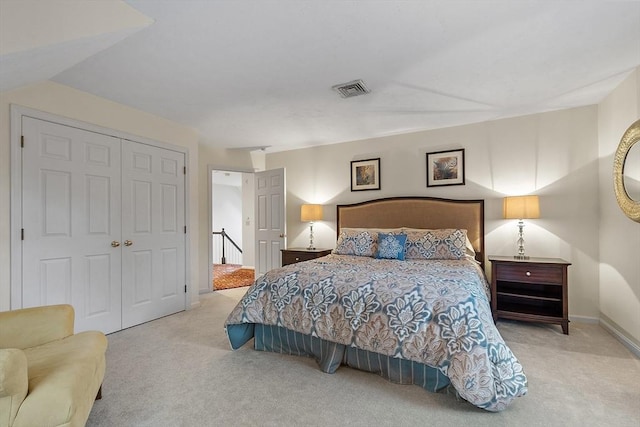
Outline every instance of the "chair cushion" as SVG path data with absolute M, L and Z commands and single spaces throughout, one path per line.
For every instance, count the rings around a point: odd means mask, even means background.
M 0 349 L 0 426 L 12 425 L 19 409 L 27 394 L 28 390 L 28 368 L 26 356 L 22 350 L 13 348 L 7 348 L 5 349 Z
M 18 309 L 10 311 L 0 312 L 0 348 L 15 348 L 22 349 L 37 346 L 52 341 L 64 338 L 74 333 L 74 310 L 72 306 L 67 304 Z
M 42 425 L 58 426 L 62 425 L 75 426 L 84 426 L 89 414 L 105 373 L 105 354 L 107 346 L 107 339 L 101 332 L 88 331 L 24 350 L 28 363 L 29 393 L 23 403 L 14 423 L 14 427 Z

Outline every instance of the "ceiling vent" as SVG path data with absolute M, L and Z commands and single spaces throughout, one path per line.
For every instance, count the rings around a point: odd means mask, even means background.
M 332 89 L 336 91 L 344 98 L 348 98 L 369 93 L 370 91 L 361 79 L 333 86 Z

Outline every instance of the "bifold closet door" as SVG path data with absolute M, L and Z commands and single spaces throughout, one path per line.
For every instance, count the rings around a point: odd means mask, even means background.
M 184 310 L 186 306 L 185 196 L 184 153 L 24 116 L 22 126 L 24 144 L 22 151 L 22 278 L 21 295 L 22 307 L 69 303 L 75 307 L 75 331 L 98 330 L 108 333 Z
M 121 251 L 118 246 L 121 234 L 121 157 L 121 142 L 118 138 L 27 117 L 22 118 L 22 132 L 24 143 L 22 150 L 22 225 L 24 238 L 22 242 L 22 307 L 29 307 L 65 303 L 71 303 L 75 309 L 75 331 L 94 329 L 109 332 L 121 329 Z
M 143 322 L 184 310 L 186 305 L 185 212 L 185 157 L 183 153 L 130 141 L 122 140 L 122 232 L 123 248 L 122 281 L 122 327 L 126 328 Z

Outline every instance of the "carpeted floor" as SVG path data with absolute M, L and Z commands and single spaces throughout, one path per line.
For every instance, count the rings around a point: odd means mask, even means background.
M 107 368 L 101 400 L 95 402 L 86 427 L 110 426 L 379 426 L 618 426 L 640 426 L 640 361 L 613 337 L 598 325 L 572 322 L 569 336 L 563 335 L 559 326 L 499 320 L 499 330 L 524 367 L 529 381 L 529 392 L 501 413 L 487 413 L 447 393 L 430 393 L 417 386 L 393 384 L 376 375 L 343 367 L 332 375 L 321 373 L 314 359 L 254 351 L 250 343 L 236 351 L 231 351 L 223 326 L 227 316 L 248 288 L 238 288 L 201 295 L 199 307 L 108 335 Z
M 213 290 L 221 290 L 249 286 L 255 281 L 255 269 L 244 268 L 240 265 L 232 264 L 214 264 L 213 269 Z

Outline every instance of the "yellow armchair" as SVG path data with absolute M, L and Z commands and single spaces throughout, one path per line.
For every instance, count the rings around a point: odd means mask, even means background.
M 71 305 L 55 305 L 0 312 L 0 427 L 41 426 L 84 426 L 91 410 L 94 400 L 99 397 L 106 366 L 105 358 L 107 339 L 101 332 L 91 331 L 74 334 L 74 311 Z

